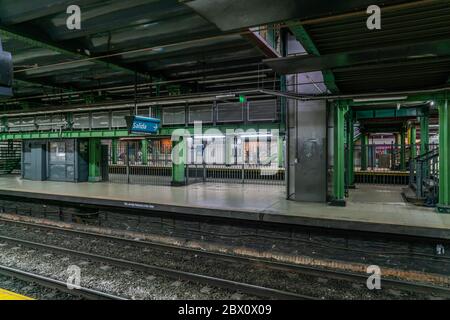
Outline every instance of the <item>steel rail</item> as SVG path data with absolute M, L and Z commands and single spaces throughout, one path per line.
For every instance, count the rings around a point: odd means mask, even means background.
M 184 280 L 232 290 L 267 298 L 298 300 L 316 300 L 317 298 L 285 291 L 235 281 L 209 276 L 167 268 L 150 265 L 121 259 L 64 248 L 10 237 L 0 236 L 0 240 L 12 242 L 37 249 L 46 250 L 58 253 L 73 255 L 81 257 L 89 260 L 103 263 L 120 267 L 125 267 L 131 269 L 149 273 L 157 274 L 179 280 Z
M 0 218 L 0 221 L 50 230 L 82 235 L 130 244 L 155 248 L 159 250 L 185 252 L 192 254 L 219 259 L 223 261 L 235 262 L 251 264 L 257 266 L 261 266 L 272 269 L 298 273 L 318 277 L 324 277 L 339 280 L 343 280 L 365 284 L 367 280 L 367 275 L 343 271 L 333 270 L 309 266 L 297 265 L 258 258 L 213 252 L 167 244 L 144 241 L 85 231 L 38 224 L 37 223 L 9 220 L 11 219 Z M 394 279 L 388 279 L 382 278 L 382 287 L 395 288 L 415 292 L 440 294 L 446 297 L 450 298 L 450 288 L 439 286 Z
M 44 287 L 57 290 L 68 294 L 77 296 L 91 300 L 127 300 L 125 298 L 110 294 L 87 288 L 81 287 L 70 289 L 65 282 L 51 278 L 41 275 L 21 270 L 7 266 L 0 265 L 0 274 L 22 280 L 27 282 L 31 282 L 36 283 Z

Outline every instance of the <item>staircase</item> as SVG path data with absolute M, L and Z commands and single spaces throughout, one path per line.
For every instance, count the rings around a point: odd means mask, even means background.
M 0 175 L 3 175 L 16 173 L 20 173 L 21 167 L 21 143 L 12 141 L 2 141 L 0 144 Z
M 403 196 L 408 201 L 418 205 L 433 207 L 438 203 L 439 187 L 439 149 L 436 148 L 426 153 L 418 156 L 412 161 L 410 161 L 410 177 L 409 190 L 404 190 Z

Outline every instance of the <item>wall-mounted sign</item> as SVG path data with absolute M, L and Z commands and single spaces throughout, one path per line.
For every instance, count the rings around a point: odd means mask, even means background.
M 155 118 L 144 117 L 138 116 L 127 116 L 126 119 L 128 129 L 130 133 L 147 134 L 152 134 L 156 133 L 159 129 L 160 125 L 160 120 Z

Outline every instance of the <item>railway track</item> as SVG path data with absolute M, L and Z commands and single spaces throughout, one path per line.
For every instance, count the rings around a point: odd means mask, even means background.
M 70 290 L 65 282 L 44 276 L 21 270 L 7 266 L 0 265 L 0 274 L 6 276 L 24 281 L 37 284 L 43 287 L 56 290 L 68 294 L 77 296 L 84 299 L 93 300 L 127 300 L 127 299 L 117 296 L 110 294 L 87 288 L 81 287 L 71 289 Z
M 166 244 L 130 239 L 109 235 L 39 224 L 30 222 L 18 221 L 0 218 L 0 222 L 10 223 L 19 225 L 69 233 L 79 236 L 86 236 L 119 242 L 124 244 L 141 246 L 164 250 L 188 253 L 235 263 L 244 263 L 271 269 L 298 273 L 311 276 L 325 278 L 348 281 L 365 285 L 367 279 L 367 275 L 300 265 L 296 265 L 250 257 L 241 256 L 212 252 Z M 2 240 L 15 242 L 23 245 L 68 254 L 77 255 L 85 258 L 118 266 L 130 268 L 146 272 L 159 274 L 178 279 L 197 282 L 228 289 L 241 291 L 246 293 L 268 298 L 285 299 L 305 299 L 310 300 L 319 299 L 311 296 L 298 294 L 230 280 L 150 265 L 84 252 L 18 239 L 0 236 Z M 450 288 L 420 283 L 391 279 L 382 279 L 383 288 L 388 288 L 428 294 L 434 294 L 446 298 L 450 298 Z

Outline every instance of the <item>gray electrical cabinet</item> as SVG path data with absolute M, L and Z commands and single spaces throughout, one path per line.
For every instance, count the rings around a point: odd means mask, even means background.
M 24 179 L 33 180 L 39 181 L 46 180 L 47 173 L 46 168 L 46 158 L 47 154 L 46 143 L 41 141 L 24 141 L 22 151 L 23 152 L 22 159 L 22 176 Z
M 27 140 L 23 142 L 22 171 L 22 177 L 25 179 L 42 181 L 45 180 L 58 181 L 81 182 L 88 181 L 88 141 L 81 139 L 50 139 L 48 140 Z

